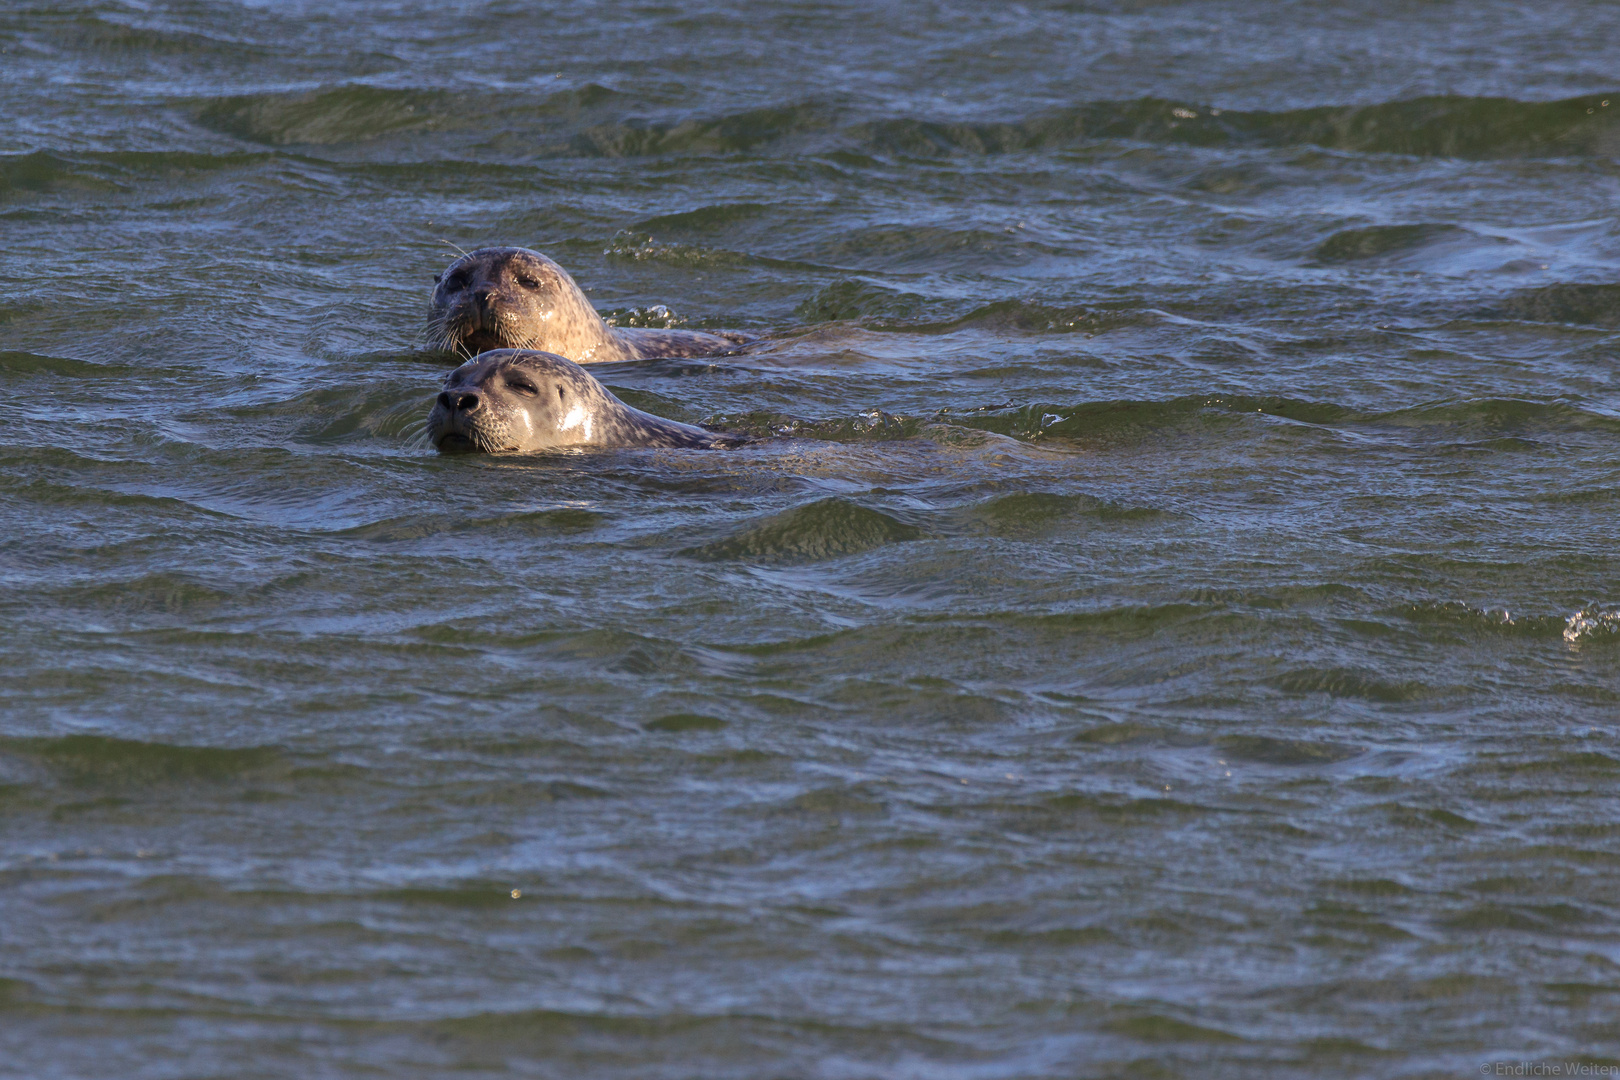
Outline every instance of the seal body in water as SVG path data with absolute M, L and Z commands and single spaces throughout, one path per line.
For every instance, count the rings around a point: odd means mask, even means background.
M 523 248 L 505 247 L 478 249 L 454 261 L 436 280 L 428 332 L 432 344 L 467 356 L 498 348 L 537 349 L 561 355 L 580 363 L 656 358 L 713 356 L 735 351 L 751 339 L 746 336 L 691 331 L 609 327 L 563 267 L 540 253 Z
M 559 448 L 655 447 L 680 448 L 720 448 L 742 444 L 743 437 L 724 435 L 654 416 L 624 404 L 580 366 L 560 355 L 534 350 L 499 349 L 482 353 L 448 374 L 428 418 L 428 437 L 440 451 L 531 452 Z

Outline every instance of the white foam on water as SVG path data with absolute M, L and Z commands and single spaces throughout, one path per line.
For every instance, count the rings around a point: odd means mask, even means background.
M 1576 646 L 1587 640 L 1620 634 L 1620 611 L 1607 611 L 1594 608 L 1589 608 L 1575 612 L 1567 618 L 1563 636 L 1566 643 Z

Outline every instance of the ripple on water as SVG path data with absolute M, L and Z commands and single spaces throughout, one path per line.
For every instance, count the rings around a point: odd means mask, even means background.
M 1 388 L 10 403 L 1 454 L 0 1057 L 18 1076 L 441 1075 L 958 1077 L 1463 1075 L 1486 1061 L 1613 1059 L 1617 686 L 1613 175 L 1620 116 L 1596 42 L 1620 39 L 1613 4 L 1372 5 L 1358 21 L 1329 6 L 1071 5 L 949 12 L 827 5 L 536 8 L 399 2 L 324 12 L 190 0 L 183 7 L 30 0 L 0 15 Z M 438 456 L 421 428 L 450 356 L 421 348 L 427 292 L 455 249 L 513 242 L 551 252 L 618 326 L 743 327 L 758 340 L 727 357 L 604 364 L 596 375 L 638 408 L 757 436 L 738 450 Z

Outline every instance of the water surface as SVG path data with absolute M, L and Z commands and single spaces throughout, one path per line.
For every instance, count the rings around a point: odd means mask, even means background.
M 33 1077 L 1460 1077 L 1519 1060 L 1620 1064 L 1620 739 L 1620 464 L 1619 8 L 1604 3 L 1439 3 L 686 4 L 22 2 L 0 14 L 0 384 L 9 402 L 0 454 L 0 626 L 0 1073 Z M 746 329 L 767 341 L 742 357 L 601 365 L 596 373 L 638 408 L 760 436 L 740 451 L 440 458 L 422 432 L 446 359 L 422 345 L 431 280 L 461 246 L 544 249 L 620 324 Z

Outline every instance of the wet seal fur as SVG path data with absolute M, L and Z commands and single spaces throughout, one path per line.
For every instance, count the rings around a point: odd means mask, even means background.
M 559 354 L 581 364 L 639 359 L 708 357 L 734 352 L 753 339 L 743 334 L 609 327 L 568 273 L 545 255 L 520 247 L 481 248 L 460 257 L 437 277 L 428 329 L 429 344 L 470 357 L 482 351 L 504 348 L 534 349 Z
M 448 374 L 428 418 L 428 437 L 440 451 L 529 452 L 563 448 L 651 447 L 708 449 L 732 447 L 747 441 L 744 437 L 721 434 L 651 415 L 624 404 L 579 365 L 560 355 L 534 350 L 499 349 L 482 353 Z

